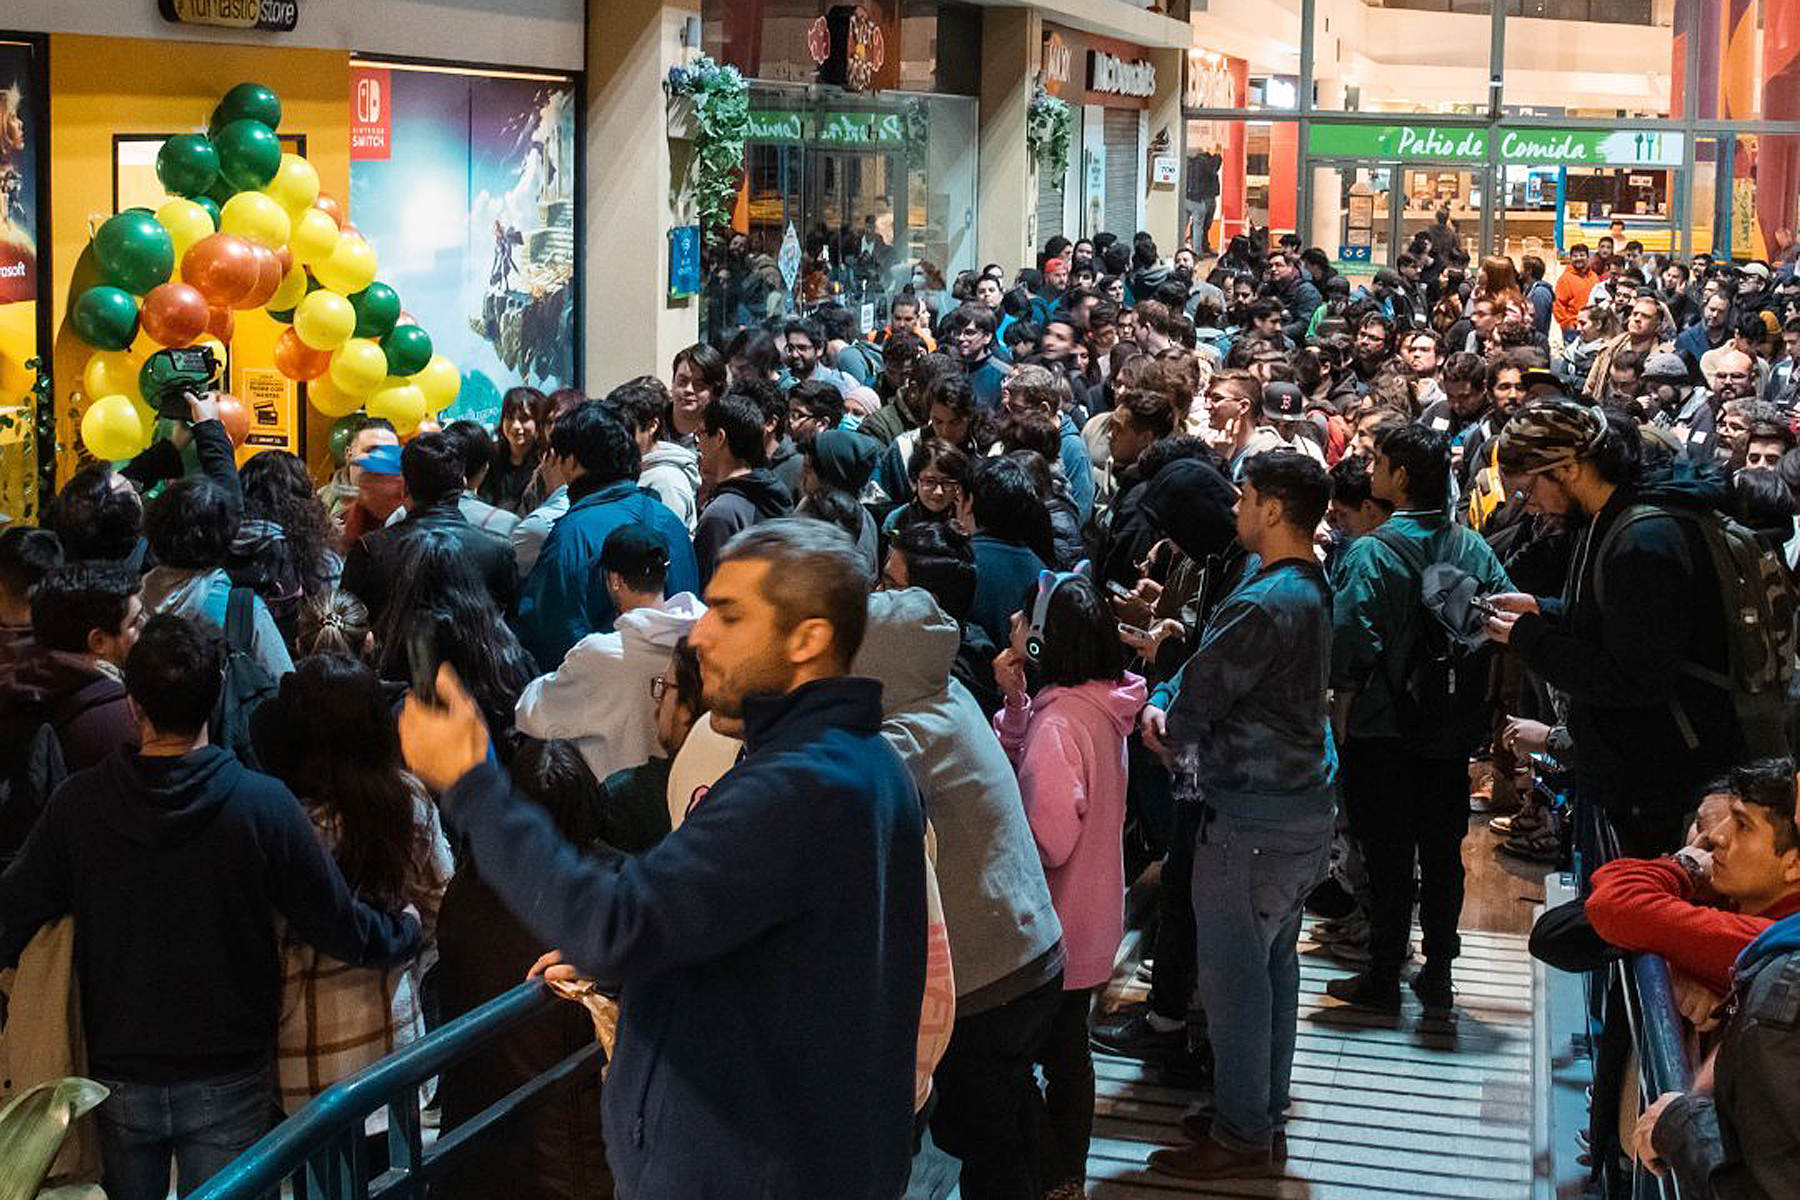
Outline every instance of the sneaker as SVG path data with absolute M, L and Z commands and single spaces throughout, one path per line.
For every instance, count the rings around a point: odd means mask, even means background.
M 1322 943 L 1320 947 L 1324 954 L 1340 962 L 1356 966 L 1366 966 L 1371 960 L 1371 955 L 1367 940 L 1355 942 L 1345 940 Z
M 1152 1171 L 1185 1179 L 1204 1180 L 1263 1177 L 1277 1173 L 1270 1152 L 1247 1153 L 1235 1151 L 1218 1144 L 1209 1137 L 1193 1145 L 1177 1148 L 1164 1148 L 1151 1152 L 1147 1164 Z
M 1185 1026 L 1166 1031 L 1155 1028 L 1150 1022 L 1148 1006 L 1118 1010 L 1102 1018 L 1090 1029 L 1090 1040 L 1095 1047 L 1107 1053 L 1144 1060 L 1166 1061 L 1181 1056 L 1185 1047 Z
M 1213 1116 L 1210 1108 L 1184 1114 L 1180 1122 L 1183 1133 L 1196 1143 L 1203 1143 L 1209 1140 Z M 1272 1136 L 1270 1156 L 1273 1163 L 1284 1164 L 1288 1161 L 1288 1140 L 1284 1130 L 1277 1129 Z
M 1551 825 L 1550 813 L 1543 805 L 1529 804 L 1511 816 L 1499 816 L 1489 821 L 1489 828 L 1503 838 L 1521 834 L 1537 833 Z
M 1420 971 L 1410 982 L 1410 988 L 1428 1011 L 1445 1011 L 1453 1008 L 1455 992 L 1449 971 L 1435 971 L 1428 967 Z
M 1500 847 L 1503 852 L 1526 861 L 1554 865 L 1559 861 L 1562 855 L 1561 839 L 1553 830 L 1537 833 L 1517 834 L 1507 839 Z
M 1343 942 L 1366 943 L 1370 935 L 1370 922 L 1366 913 L 1359 909 L 1339 919 L 1319 922 L 1314 925 L 1312 932 L 1315 941 L 1322 944 Z
M 1327 983 L 1326 992 L 1333 998 L 1350 1005 L 1388 1013 L 1399 1013 L 1401 1006 L 1398 979 L 1378 979 L 1367 973 L 1352 977 L 1332 980 Z

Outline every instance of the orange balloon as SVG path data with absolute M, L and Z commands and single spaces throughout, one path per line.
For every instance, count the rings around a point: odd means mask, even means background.
M 326 193 L 321 192 L 315 200 L 313 206 L 326 213 L 342 230 L 345 220 L 345 215 L 342 205 L 337 199 Z
M 403 436 L 401 440 L 405 442 L 409 442 L 421 434 L 442 432 L 442 426 L 436 418 L 428 416 L 421 420 L 412 432 Z
M 295 330 L 290 326 L 283 331 L 274 348 L 274 365 L 285 377 L 298 381 L 312 381 L 323 377 L 329 369 L 332 356 L 331 352 L 312 349 L 301 340 Z
M 293 264 L 291 248 L 285 244 L 272 250 L 280 263 L 282 275 L 284 279 L 291 269 Z
M 242 400 L 231 393 L 219 393 L 218 398 L 219 418 L 234 446 L 242 446 L 249 432 L 249 414 Z
M 140 327 L 144 334 L 162 346 L 183 348 L 207 331 L 209 310 L 205 297 L 194 287 L 182 282 L 167 282 L 156 287 L 146 294 L 140 308 Z
M 209 312 L 209 317 L 206 334 L 227 345 L 231 342 L 235 327 L 235 316 L 229 308 L 211 308 Z
M 261 264 L 250 241 L 230 234 L 216 233 L 199 240 L 188 249 L 181 262 L 181 274 L 183 281 L 195 287 L 213 307 L 230 307 L 248 295 L 259 284 Z
M 253 243 L 253 252 L 256 257 L 259 270 L 258 281 L 249 294 L 235 303 L 234 308 L 248 310 L 263 307 L 279 288 L 284 275 L 278 255 L 267 247 Z

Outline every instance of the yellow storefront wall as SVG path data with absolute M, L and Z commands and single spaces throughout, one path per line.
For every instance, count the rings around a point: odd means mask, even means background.
M 59 452 L 58 483 L 75 470 L 79 414 L 90 399 L 81 393 L 81 372 L 92 351 L 67 325 L 69 298 L 93 280 L 91 258 L 84 258 L 91 230 L 114 211 L 114 135 L 161 135 L 204 130 L 214 104 L 230 86 L 250 79 L 265 84 L 280 96 L 283 108 L 281 133 L 304 135 L 307 158 L 318 171 L 324 191 L 348 202 L 348 56 L 347 52 L 53 34 L 48 55 L 50 86 L 50 241 Z M 231 351 L 231 390 L 242 396 L 246 372 L 272 371 L 274 344 L 284 327 L 259 310 L 238 313 Z M 328 419 L 306 409 L 308 460 L 316 473 L 326 468 Z

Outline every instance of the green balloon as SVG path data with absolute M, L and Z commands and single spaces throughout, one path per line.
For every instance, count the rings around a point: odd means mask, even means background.
M 278 310 L 271 310 L 265 309 L 265 313 L 271 318 L 281 323 L 291 325 L 294 318 L 294 309 Z
M 409 376 L 422 371 L 432 358 L 433 350 L 429 334 L 422 328 L 416 325 L 401 325 L 396 327 L 380 342 L 387 358 L 389 376 Z
M 348 446 L 360 430 L 366 419 L 365 415 L 359 412 L 336 419 L 330 427 L 328 435 L 328 449 L 335 463 L 341 466 L 345 463 Z
M 394 330 L 401 310 L 399 296 L 389 285 L 376 281 L 362 291 L 348 297 L 356 313 L 355 337 L 383 339 Z
M 147 209 L 131 209 L 106 220 L 93 236 L 92 245 L 96 261 L 108 282 L 123 290 L 140 296 L 169 279 L 174 271 L 175 261 L 173 242 L 169 234 Z
M 103 350 L 125 350 L 132 344 L 138 331 L 138 302 L 131 294 L 117 287 L 101 285 L 88 288 L 76 300 L 71 311 L 70 320 L 77 335 L 90 345 Z
M 214 184 L 218 177 L 219 161 L 215 148 L 205 136 L 190 133 L 174 135 L 164 142 L 157 155 L 156 170 L 158 179 L 170 194 L 188 198 L 196 198 L 205 194 Z
M 279 129 L 282 113 L 281 104 L 276 93 L 264 85 L 253 82 L 243 82 L 231 88 L 214 109 L 208 131 L 214 133 L 235 121 L 247 119 L 258 122 L 272 130 Z
M 193 197 L 194 202 L 207 212 L 212 220 L 214 231 L 218 230 L 221 218 L 220 203 L 209 196 Z
M 273 130 L 259 121 L 241 119 L 222 126 L 213 139 L 219 157 L 221 177 L 237 191 L 260 190 L 273 179 L 280 165 L 282 151 L 280 142 Z

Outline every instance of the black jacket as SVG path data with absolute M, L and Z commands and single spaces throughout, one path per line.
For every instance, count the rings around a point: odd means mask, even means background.
M 693 536 L 694 549 L 701 585 L 709 580 L 723 547 L 738 531 L 763 521 L 787 515 L 792 511 L 794 499 L 790 490 L 767 468 L 756 468 L 743 475 L 728 479 L 719 484 L 699 514 Z
M 1731 1014 L 1717 1050 L 1713 1095 L 1684 1094 L 1666 1108 L 1651 1134 L 1653 1146 L 1677 1179 L 1683 1196 L 1700 1200 L 1785 1200 L 1800 1195 L 1800 925 L 1792 916 L 1770 928 L 1742 954 L 1736 967 Z
M 380 913 L 354 898 L 296 798 L 276 780 L 247 770 L 226 750 L 206 746 L 181 757 L 145 757 L 120 751 L 59 787 L 16 862 L 0 878 L 0 965 L 12 965 L 41 924 L 72 913 L 78 932 L 75 963 L 92 1074 L 100 1078 L 162 1083 L 248 1073 L 270 1060 L 275 1047 L 282 983 L 276 916 L 283 916 L 292 934 L 354 967 L 400 962 L 415 953 L 421 932 L 415 918 Z
M 1635 522 L 1617 537 L 1602 562 L 1594 559 L 1610 525 L 1632 503 L 1704 511 L 1722 506 L 1728 493 L 1719 472 L 1679 463 L 1659 469 L 1639 485 L 1618 488 L 1577 545 L 1562 598 L 1540 600 L 1541 613 L 1520 617 L 1510 641 L 1532 671 L 1569 696 L 1568 726 L 1579 756 L 1578 775 L 1608 805 L 1622 803 L 1666 816 L 1689 807 L 1697 787 L 1741 759 L 1743 747 L 1730 694 L 1682 672 L 1688 661 L 1721 673 L 1727 669 L 1728 649 L 1718 584 L 1709 553 L 1692 523 L 1664 516 Z M 1696 735 L 1692 747 L 1678 720 L 1677 705 Z
M 340 585 L 365 602 L 373 619 L 378 622 L 396 588 L 402 538 L 413 530 L 436 530 L 450 533 L 458 541 L 462 554 L 485 583 L 497 607 L 504 613 L 512 606 L 518 583 L 517 563 L 507 540 L 471 524 L 459 511 L 460 495 L 448 497 L 409 513 L 401 522 L 364 534 L 350 550 L 344 564 Z

